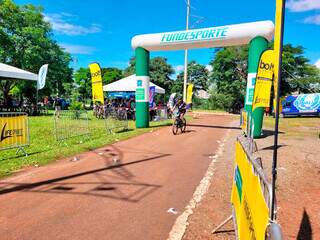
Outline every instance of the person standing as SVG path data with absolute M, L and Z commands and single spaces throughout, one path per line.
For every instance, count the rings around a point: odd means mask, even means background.
M 59 97 L 56 97 L 54 101 L 55 112 L 55 116 L 59 118 L 60 118 L 61 106 L 61 101 Z

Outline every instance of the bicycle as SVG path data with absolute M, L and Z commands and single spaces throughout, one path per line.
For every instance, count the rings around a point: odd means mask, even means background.
M 172 130 L 173 134 L 176 135 L 177 135 L 179 129 L 180 129 L 182 134 L 183 133 L 186 131 L 186 120 L 183 116 L 182 120 L 178 114 L 175 119 L 173 123 Z

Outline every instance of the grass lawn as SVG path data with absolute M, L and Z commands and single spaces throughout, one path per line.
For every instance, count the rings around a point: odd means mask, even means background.
M 318 137 L 320 132 L 320 118 L 318 117 L 290 117 L 286 118 L 280 118 L 279 127 L 279 131 L 283 132 L 285 134 L 280 136 L 289 137 Z M 267 129 L 274 129 L 274 124 L 275 118 L 271 117 L 265 117 L 264 120 L 264 127 Z
M 89 122 L 90 134 L 89 139 L 83 136 L 80 136 L 72 138 L 60 143 L 55 140 L 54 133 L 54 126 L 53 115 L 49 116 L 29 117 L 30 141 L 30 146 L 25 148 L 25 150 L 30 156 L 26 157 L 21 153 L 16 156 L 16 149 L 0 151 L 0 177 L 6 176 L 26 166 L 43 165 L 53 161 L 79 153 L 87 151 L 109 144 L 111 144 L 117 141 L 127 139 L 149 131 L 151 129 L 135 129 L 135 122 L 129 120 L 129 127 L 128 131 L 124 131 L 113 134 L 107 132 L 105 126 L 105 121 L 97 119 L 92 116 L 92 112 L 89 112 Z M 155 128 L 172 124 L 172 120 L 164 120 L 166 121 L 152 122 L 151 121 L 150 126 Z

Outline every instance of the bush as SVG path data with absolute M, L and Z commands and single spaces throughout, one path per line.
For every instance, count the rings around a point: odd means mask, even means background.
M 207 101 L 207 105 L 208 109 L 213 110 L 224 110 L 228 111 L 232 106 L 234 102 L 234 100 L 232 96 L 227 94 L 215 93 L 213 94 L 211 94 L 209 99 Z
M 84 108 L 82 103 L 77 101 L 73 101 L 70 105 L 69 109 L 72 110 L 83 110 Z

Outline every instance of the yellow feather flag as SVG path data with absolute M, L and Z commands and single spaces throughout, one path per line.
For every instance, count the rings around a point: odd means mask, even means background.
M 254 94 L 252 110 L 253 111 L 258 107 L 269 107 L 270 105 L 271 90 L 274 73 L 274 51 L 272 50 L 267 50 L 262 53 L 259 63 L 258 70 L 256 80 Z
M 97 63 L 93 63 L 89 65 L 90 73 L 91 73 L 92 85 L 92 99 L 94 103 L 97 102 L 101 102 L 99 103 L 104 104 L 104 99 L 102 81 L 101 70 L 99 64 Z
M 187 98 L 186 102 L 187 104 L 191 104 L 192 103 L 193 89 L 194 85 L 190 83 L 187 85 Z
M 276 8 L 275 23 L 275 27 L 274 48 L 274 60 L 275 58 L 274 65 L 274 90 L 275 100 L 277 97 L 278 89 L 279 85 L 278 76 L 280 70 L 281 72 L 280 65 L 280 54 L 282 54 L 282 43 L 283 35 L 282 37 L 283 31 L 283 21 L 282 23 L 284 11 L 283 10 L 283 0 L 276 0 Z M 274 106 L 274 109 L 276 109 L 276 106 Z

